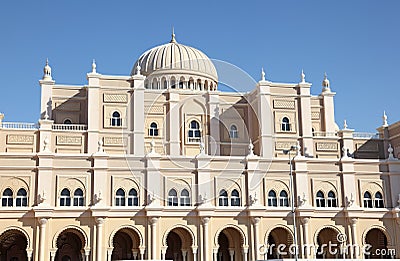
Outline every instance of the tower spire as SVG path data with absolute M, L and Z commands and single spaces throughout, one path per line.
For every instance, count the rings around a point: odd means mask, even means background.
M 176 43 L 175 35 L 174 31 L 174 27 L 172 27 L 171 41 L 169 42 L 174 43 Z

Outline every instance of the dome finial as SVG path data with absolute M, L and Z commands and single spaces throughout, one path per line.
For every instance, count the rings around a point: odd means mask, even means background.
M 261 75 L 261 81 L 265 81 L 265 74 L 264 69 L 262 66 Z
M 46 60 L 46 64 L 43 70 L 44 72 L 43 78 L 41 79 L 46 80 L 52 80 L 51 71 L 51 67 L 49 66 L 49 62 L 47 57 Z
M 174 27 L 172 27 L 171 41 L 169 42 L 174 43 L 176 43 L 175 35 L 174 31 Z
M 302 68 L 301 75 L 301 83 L 305 83 L 305 77 L 306 77 L 303 69 Z
M 97 67 L 95 59 L 93 59 L 92 64 L 92 73 L 96 73 L 96 67 Z

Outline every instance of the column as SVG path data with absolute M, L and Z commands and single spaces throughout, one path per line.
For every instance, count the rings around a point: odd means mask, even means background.
M 354 250 L 353 253 L 353 258 L 359 258 L 360 252 L 359 254 L 358 247 L 353 247 L 356 246 L 360 246 L 358 241 L 357 238 L 357 227 L 356 227 L 358 219 L 356 218 L 352 218 L 351 220 L 350 218 L 351 228 L 351 233 L 352 245 L 353 245 L 352 249 Z
M 310 253 L 310 249 L 308 243 L 308 233 L 309 229 L 308 226 L 310 218 L 308 217 L 306 217 L 302 219 L 303 229 L 303 239 L 304 245 L 303 243 L 302 249 L 305 250 L 305 258 L 307 258 L 308 260 Z M 304 256 L 303 257 L 304 259 Z
M 299 110 L 301 114 L 299 125 L 299 129 L 302 137 L 302 147 L 304 156 L 312 156 L 314 153 L 314 148 L 312 132 L 312 128 L 311 121 L 312 123 L 311 110 L 311 97 L 310 90 L 311 84 L 306 82 L 302 82 L 298 84 L 300 93 L 299 98 Z
M 103 233 L 103 225 L 105 221 L 105 219 L 100 217 L 98 218 L 96 218 L 97 229 L 96 234 L 96 246 L 97 244 L 96 253 L 96 261 L 102 261 L 102 249 L 103 249 L 102 245 Z
M 182 250 L 182 253 L 183 261 L 186 261 L 187 254 L 187 250 Z
M 229 249 L 230 261 L 234 261 L 234 249 Z
M 243 260 L 246 261 L 248 260 L 247 255 L 248 257 L 248 247 L 243 247 L 242 251 L 243 255 Z
M 84 252 L 85 257 L 85 261 L 89 261 L 90 251 L 91 250 L 85 250 L 85 254 Z
M 216 249 L 215 247 L 213 250 L 213 261 L 218 261 L 218 255 L 217 257 L 218 251 L 217 247 Z M 205 259 L 204 257 L 203 261 L 207 261 L 206 257 Z
M 51 261 L 55 261 L 55 257 L 56 255 L 57 249 L 52 249 L 50 252 L 50 259 Z
M 210 136 L 211 136 L 208 141 L 208 146 L 209 146 L 207 150 L 209 155 L 220 155 L 220 126 L 219 113 L 220 115 L 219 108 L 219 93 L 217 92 L 212 91 L 207 93 L 207 105 L 208 115 L 210 119 Z
M 107 248 L 107 261 L 111 261 L 112 256 L 113 248 Z
M 40 228 L 39 229 L 39 255 L 38 260 L 40 261 L 44 261 L 45 259 L 45 249 L 46 231 L 46 225 L 48 221 L 48 219 L 46 218 L 40 218 L 39 221 Z
M 273 115 L 271 108 L 271 98 L 270 87 L 269 82 L 263 80 L 258 83 L 257 89 L 258 91 L 257 104 L 257 108 L 254 108 L 257 114 L 257 118 L 259 122 L 260 128 L 260 137 L 259 141 L 260 155 L 266 158 L 273 158 L 274 147 L 273 126 L 274 126 Z M 252 123 L 255 125 L 257 123 Z
M 198 249 L 197 246 L 192 246 L 193 260 L 193 261 L 197 261 L 197 253 Z
M 137 74 L 131 77 L 134 81 L 133 93 L 131 97 L 130 106 L 129 110 L 132 117 L 133 126 L 131 126 L 132 131 L 133 146 L 131 149 L 131 153 L 137 156 L 142 156 L 145 154 L 144 147 L 144 112 L 144 93 L 145 89 L 144 84 L 145 77 Z
M 167 247 L 163 246 L 161 249 L 161 260 L 165 260 L 165 258 Z
M 253 224 L 254 236 L 254 246 L 255 260 L 258 260 L 259 256 L 259 223 L 261 219 L 260 217 L 256 217 L 252 219 Z
M 204 217 L 202 218 L 203 226 L 203 254 L 202 259 L 203 261 L 207 261 L 210 259 L 206 258 L 209 256 L 209 252 L 208 247 L 209 247 L 208 238 L 208 225 L 210 218 L 208 217 Z M 215 259 L 216 261 L 216 253 L 214 253 Z
M 150 218 L 151 228 L 151 240 L 152 244 L 151 249 L 151 258 L 153 259 L 157 259 L 157 239 L 157 227 L 158 217 L 152 217 Z
M 94 73 L 90 73 L 86 75 L 88 80 L 87 95 L 88 104 L 87 115 L 88 122 L 87 131 L 88 135 L 87 140 L 87 153 L 91 154 L 97 151 L 99 138 L 99 132 L 100 128 L 103 124 L 102 123 L 103 117 L 97 110 L 102 107 L 102 99 L 100 93 L 100 74 Z
M 140 254 L 140 260 L 144 260 L 145 247 L 141 247 L 139 248 Z
M 167 154 L 172 156 L 181 155 L 180 140 L 180 130 L 181 124 L 185 124 L 180 122 L 179 107 L 179 93 L 176 93 L 174 90 L 170 89 L 168 93 L 168 97 L 166 121 L 166 137 L 168 141 L 166 145 L 167 149 Z

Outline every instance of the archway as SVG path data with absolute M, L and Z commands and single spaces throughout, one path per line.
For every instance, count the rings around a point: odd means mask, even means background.
M 193 237 L 191 233 L 186 229 L 182 227 L 177 227 L 168 232 L 166 239 L 166 243 L 165 241 L 167 247 L 165 253 L 164 259 L 168 260 L 181 261 L 190 261 L 194 260 L 193 255 L 192 249 L 193 243 Z
M 218 244 L 219 246 L 217 254 L 216 261 L 242 261 L 243 259 L 242 246 L 243 248 L 243 241 L 241 233 L 236 229 L 232 227 L 229 227 L 224 229 L 219 233 L 218 238 Z
M 286 228 L 280 227 L 279 227 L 272 229 L 268 236 L 268 246 L 267 259 L 272 259 L 291 258 L 294 254 L 290 252 L 294 250 L 291 247 L 293 243 L 293 236 Z
M 16 229 L 12 229 L 6 231 L 0 235 L 0 260 L 4 260 L 23 261 L 28 260 L 27 253 L 28 241 L 25 235 L 20 231 Z
M 368 248 L 366 253 L 364 253 L 366 259 L 374 259 L 391 258 L 390 254 L 388 250 L 388 239 L 384 233 L 380 229 L 376 228 L 372 228 L 372 229 L 368 231 L 365 237 L 365 244 L 371 245 L 370 246 L 370 248 Z
M 319 231 L 318 235 L 317 236 L 317 247 L 316 258 L 319 259 L 329 259 L 340 258 L 342 257 L 340 253 L 340 244 L 337 239 L 338 237 L 339 232 L 330 227 L 326 227 Z
M 136 260 L 140 259 L 140 237 L 136 232 L 129 228 L 122 228 L 116 232 L 113 238 L 113 249 L 112 253 L 111 260 L 125 260 L 125 259 L 129 260 L 131 259 Z
M 81 232 L 77 230 L 72 228 L 68 228 L 61 233 L 58 237 L 56 242 L 57 250 L 55 258 L 55 261 L 65 261 L 84 260 L 84 245 L 85 247 L 84 237 Z

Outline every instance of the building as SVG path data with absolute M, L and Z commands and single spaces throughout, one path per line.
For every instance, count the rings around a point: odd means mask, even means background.
M 85 86 L 56 85 L 48 61 L 41 81 L 41 118 L 37 124 L 5 122 L 2 114 L 0 133 L 0 190 L 2 204 L 0 214 L 0 260 L 79 260 L 164 259 L 195 261 L 200 260 L 251 260 L 294 256 L 291 246 L 295 241 L 301 248 L 297 255 L 304 258 L 364 257 L 364 253 L 352 247 L 347 254 L 329 251 L 322 245 L 332 243 L 336 251 L 342 245 L 372 246 L 370 257 L 400 257 L 400 162 L 394 157 L 390 138 L 391 128 L 385 119 L 378 135 L 359 133 L 345 126 L 340 130 L 334 118 L 334 96 L 327 75 L 323 78 L 321 94 L 315 96 L 310 93 L 311 86 L 302 72 L 299 83 L 278 83 L 266 80 L 264 72 L 252 92 L 219 92 L 217 72 L 213 63 L 203 52 L 177 42 L 174 33 L 170 42 L 147 51 L 136 61 L 130 76 L 115 76 L 99 74 L 94 61 Z M 306 245 L 319 251 L 303 251 Z M 285 244 L 284 251 L 278 249 L 279 244 Z M 293 202 L 295 215 L 291 215 Z

